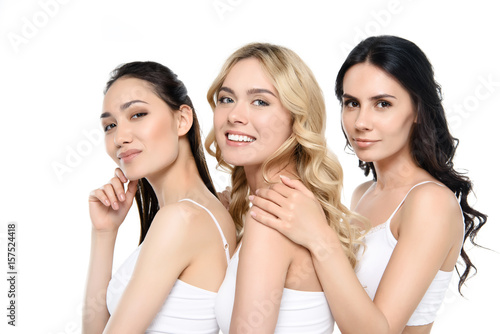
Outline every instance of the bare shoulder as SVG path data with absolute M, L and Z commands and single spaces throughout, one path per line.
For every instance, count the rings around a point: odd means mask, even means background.
M 211 220 L 210 216 L 200 207 L 192 203 L 186 201 L 182 201 L 166 205 L 160 209 L 154 218 L 148 233 L 148 238 L 158 238 L 163 240 L 174 234 L 176 239 L 180 239 L 186 241 L 193 240 L 198 235 L 202 235 L 204 230 L 207 226 L 206 221 L 210 219 Z
M 353 192 L 351 198 L 351 205 L 350 207 L 352 211 L 356 207 L 360 200 L 366 192 L 375 182 L 372 180 L 363 183 L 357 186 Z
M 267 254 L 269 256 L 278 256 L 291 259 L 295 250 L 297 250 L 300 246 L 296 244 L 275 229 L 266 226 L 256 221 L 247 213 L 243 237 L 243 243 L 247 249 L 254 249 L 260 253 Z
M 429 182 L 430 183 L 423 184 L 416 187 L 409 193 L 404 206 L 411 208 L 423 209 L 425 208 L 428 210 L 421 210 L 424 211 L 435 213 L 434 211 L 439 211 L 446 214 L 460 213 L 460 207 L 456 197 L 450 189 L 443 185 Z
M 415 188 L 409 193 L 401 210 L 401 216 L 403 221 L 414 222 L 413 225 L 417 225 L 421 228 L 431 228 L 439 234 L 440 229 L 444 234 L 450 231 L 461 232 L 463 224 L 463 218 L 459 203 L 453 192 L 445 186 L 434 183 L 426 183 Z

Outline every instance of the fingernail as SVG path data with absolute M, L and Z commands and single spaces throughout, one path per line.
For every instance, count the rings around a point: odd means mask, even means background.
M 119 197 L 121 201 L 125 201 L 125 195 L 124 194 L 120 194 Z
M 280 178 L 285 180 L 288 181 L 291 179 L 283 175 L 280 175 Z
M 118 210 L 119 209 L 119 205 L 118 202 L 113 202 L 113 209 Z
M 255 218 L 256 217 L 256 213 L 252 211 L 250 211 L 250 215 Z
M 106 199 L 104 203 L 106 206 L 109 206 L 110 204 L 109 200 Z
M 249 198 L 250 201 L 253 201 L 254 197 L 253 195 L 250 195 Z
M 256 196 L 257 194 L 258 196 L 259 190 L 258 188 L 255 192 Z

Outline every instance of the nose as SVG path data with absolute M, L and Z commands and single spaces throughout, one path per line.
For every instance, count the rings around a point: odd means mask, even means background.
M 116 126 L 114 133 L 114 143 L 116 147 L 121 147 L 126 144 L 131 142 L 132 140 L 132 135 L 130 127 L 127 124 L 123 123 L 121 124 Z
M 248 108 L 244 108 L 246 107 L 241 103 L 235 103 L 233 107 L 231 109 L 228 114 L 228 122 L 232 124 L 247 124 L 248 122 Z
M 366 108 L 361 107 L 358 112 L 356 116 L 356 119 L 354 125 L 356 130 L 363 131 L 368 131 L 372 129 L 372 123 L 370 111 Z

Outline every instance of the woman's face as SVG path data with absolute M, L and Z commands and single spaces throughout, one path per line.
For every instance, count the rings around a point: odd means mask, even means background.
M 344 93 L 342 99 L 342 125 L 349 142 L 359 159 L 366 162 L 377 162 L 403 154 L 409 154 L 410 150 L 409 143 L 410 134 L 413 124 L 416 120 L 416 115 L 410 94 L 395 79 L 379 68 L 368 63 L 361 63 L 351 67 L 346 73 L 343 82 Z
M 255 58 L 249 58 L 240 61 L 233 66 L 223 83 L 217 97 L 218 102 L 214 112 L 214 129 L 217 143 L 220 148 L 224 161 L 235 166 L 256 166 L 260 165 L 279 148 L 292 133 L 292 121 L 290 112 L 283 107 L 279 98 L 278 93 L 264 71 L 259 61 Z
M 103 103 L 103 113 L 101 117 L 102 125 L 105 132 L 106 151 L 124 172 L 128 179 L 133 180 L 153 175 L 164 170 L 175 161 L 178 151 L 177 111 L 172 111 L 167 104 L 154 93 L 150 85 L 145 81 L 134 78 L 121 78 L 114 82 L 105 95 Z

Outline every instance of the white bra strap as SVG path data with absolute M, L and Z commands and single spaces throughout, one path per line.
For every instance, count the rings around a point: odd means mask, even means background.
M 434 183 L 440 186 L 445 187 L 445 186 L 441 184 L 434 181 L 424 181 L 417 184 L 410 188 L 410 189 L 396 208 L 388 220 L 390 222 L 394 216 L 403 204 L 409 194 L 414 188 L 423 184 L 430 183 Z
M 223 243 L 223 245 L 225 252 L 228 265 L 230 261 L 229 249 L 229 245 L 219 224 L 215 217 L 207 208 L 200 204 L 188 198 L 187 198 L 179 200 L 180 201 L 188 201 L 204 209 L 211 217 L 215 223 L 218 229 L 221 236 Z

